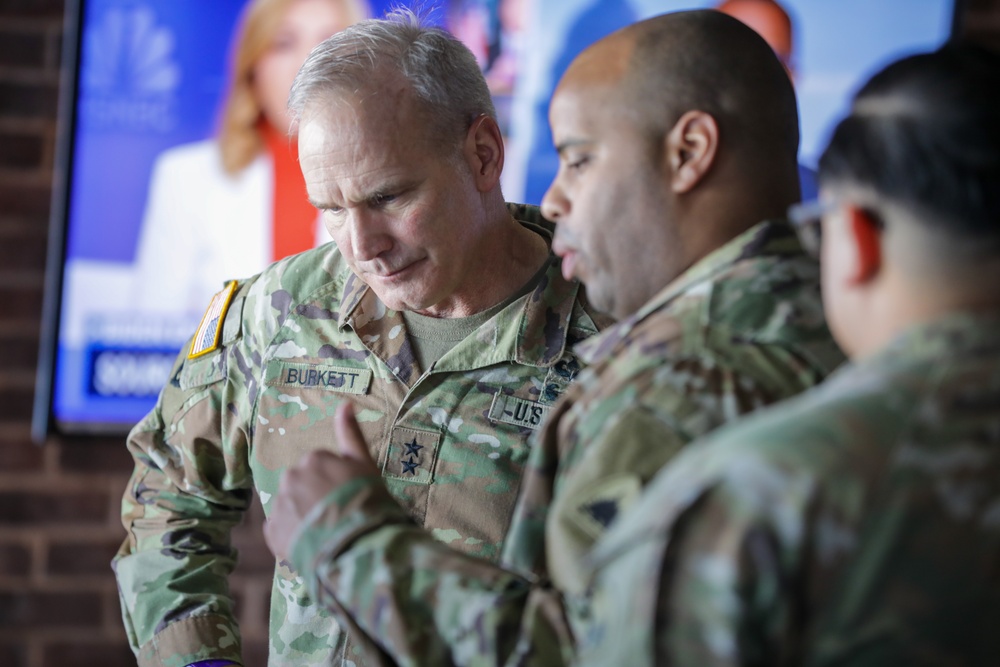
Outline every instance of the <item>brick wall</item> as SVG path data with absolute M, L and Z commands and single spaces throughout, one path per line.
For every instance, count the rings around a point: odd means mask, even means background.
M 964 37 L 989 46 L 1000 51 L 1000 0 L 966 0 L 964 6 L 966 10 L 963 15 L 959 17 L 959 26 L 960 34 Z
M 4 667 L 110 667 L 134 664 L 122 632 L 114 581 L 107 564 L 124 534 L 118 520 L 119 499 L 131 465 L 120 439 L 73 442 L 53 438 L 42 448 L 30 443 L 29 427 L 37 350 L 54 147 L 62 0 L 0 0 L 0 664 Z M 261 513 L 257 506 L 233 538 L 243 557 L 232 582 L 238 602 L 249 665 L 265 665 L 267 610 L 271 560 L 260 538 Z M 1000 0 L 971 0 L 964 30 L 974 37 L 1000 46 Z
M 112 667 L 136 664 L 122 630 L 115 585 L 108 563 L 125 535 L 118 518 L 121 495 L 132 464 L 120 438 L 69 442 L 54 437 L 41 448 L 30 441 L 29 430 L 39 332 L 55 134 L 63 0 L 0 0 L 0 667 Z M 267 610 L 272 559 L 260 536 L 262 514 L 257 505 L 234 537 L 242 559 L 232 580 L 247 648 L 245 654 L 249 665 L 265 665 Z

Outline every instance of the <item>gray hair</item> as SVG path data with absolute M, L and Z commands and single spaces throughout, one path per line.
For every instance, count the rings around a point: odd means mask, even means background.
M 397 8 L 387 14 L 384 19 L 371 19 L 359 22 L 327 39 L 314 49 L 299 71 L 292 86 L 288 106 L 294 120 L 299 122 L 308 107 L 318 99 L 335 91 L 370 92 L 379 73 L 396 72 L 407 81 L 431 124 L 430 133 L 433 138 L 456 144 L 478 116 L 487 115 L 496 120 L 496 112 L 484 77 L 474 56 L 468 48 L 444 30 L 426 25 L 421 17 L 409 9 Z

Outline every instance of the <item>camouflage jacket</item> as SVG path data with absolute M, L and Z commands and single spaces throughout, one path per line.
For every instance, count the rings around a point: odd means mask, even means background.
M 541 440 L 532 448 L 529 469 L 500 567 L 449 549 L 422 534 L 374 483 L 337 493 L 293 548 L 293 559 L 320 600 L 345 611 L 400 664 L 560 664 L 572 655 L 572 634 L 565 615 L 575 616 L 584 554 L 624 506 L 633 501 L 642 487 L 685 443 L 750 410 L 794 394 L 814 385 L 843 360 L 825 325 L 820 302 L 817 263 L 805 256 L 792 229 L 783 222 L 761 223 L 693 266 L 630 318 L 576 347 L 588 362 L 540 432 Z
M 995 665 L 1000 651 L 1000 582 L 996 575 L 1000 554 L 1000 313 L 987 316 L 956 315 L 910 329 L 880 354 L 840 371 L 820 388 L 695 443 L 656 477 L 639 503 L 616 524 L 591 554 L 597 578 L 581 655 L 584 665 L 965 665 Z
M 127 442 L 136 464 L 123 501 L 123 522 L 129 534 L 114 561 L 127 633 L 141 664 L 177 667 L 210 657 L 240 661 L 240 639 L 225 578 L 235 565 L 228 534 L 257 491 L 267 514 L 282 471 L 311 448 L 331 447 L 332 418 L 339 401 L 351 400 L 393 498 L 411 520 L 455 548 L 495 562 L 507 530 L 528 453 L 528 439 L 578 369 L 571 345 L 598 331 L 589 312 L 578 283 L 563 280 L 555 255 L 537 289 L 502 310 L 428 369 L 418 368 L 400 313 L 387 309 L 347 267 L 333 243 L 282 261 L 241 285 L 224 319 L 221 348 L 194 360 L 182 353 L 155 409 L 133 429 Z M 318 607 L 287 563 L 277 565 L 272 592 L 270 665 L 338 665 L 359 650 L 330 614 Z M 549 239 L 535 208 L 511 211 L 525 224 Z

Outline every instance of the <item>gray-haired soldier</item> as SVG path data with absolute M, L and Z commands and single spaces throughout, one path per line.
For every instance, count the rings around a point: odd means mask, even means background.
M 367 450 L 342 412 L 337 437 L 342 455 L 315 451 L 285 472 L 266 533 L 271 549 L 294 564 L 315 596 L 361 628 L 400 665 L 560 665 L 572 658 L 585 558 L 597 540 L 633 502 L 659 469 L 693 440 L 750 411 L 813 387 L 843 360 L 821 316 L 818 263 L 806 255 L 791 225 L 781 217 L 798 197 L 796 104 L 790 80 L 769 46 L 747 26 L 724 14 L 706 10 L 668 14 L 638 22 L 592 45 L 568 67 L 552 99 L 550 118 L 561 167 L 543 202 L 543 211 L 558 224 L 552 247 L 563 256 L 563 276 L 581 276 L 594 306 L 618 317 L 619 323 L 576 347 L 589 364 L 568 389 L 535 440 L 500 566 L 451 548 L 415 527 L 382 486 Z
M 598 572 L 583 663 L 587 665 L 995 665 L 1000 654 L 1000 205 L 1000 56 L 975 46 L 948 46 L 935 53 L 911 57 L 886 67 L 861 90 L 820 161 L 822 206 L 796 216 L 814 233 L 821 214 L 824 304 L 832 330 L 854 362 L 817 389 L 690 446 L 653 481 L 643 498 L 599 544 L 590 565 Z
M 201 327 L 179 359 L 155 409 L 130 433 L 128 444 L 136 465 L 122 507 L 128 537 L 115 560 L 126 629 L 141 666 L 242 663 L 239 633 L 226 580 L 236 561 L 228 536 L 257 491 L 269 515 L 281 471 L 312 449 L 334 448 L 333 417 L 339 405 L 351 401 L 390 493 L 413 521 L 457 549 L 495 562 L 506 533 L 528 451 L 528 439 L 580 367 L 571 346 L 598 330 L 576 282 L 565 279 L 550 248 L 551 228 L 534 209 L 505 205 L 499 185 L 505 152 L 487 87 L 471 52 L 443 31 L 422 27 L 414 15 L 402 12 L 383 20 L 364 21 L 327 40 L 308 58 L 295 85 L 291 103 L 299 118 L 300 157 L 310 199 L 320 210 L 335 243 L 283 260 L 248 280 L 232 283 L 213 299 Z M 273 584 L 269 665 L 328 665 L 354 662 L 358 648 L 328 612 L 316 604 L 288 563 L 278 563 Z

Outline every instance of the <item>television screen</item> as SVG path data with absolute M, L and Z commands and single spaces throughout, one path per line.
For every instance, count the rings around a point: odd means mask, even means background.
M 198 325 L 207 303 L 226 279 L 248 277 L 279 257 L 328 241 L 315 213 L 306 203 L 280 104 L 267 102 L 284 91 L 307 47 L 354 20 L 408 2 L 351 0 L 275 2 L 235 0 L 81 0 L 70 5 L 69 75 L 66 80 L 61 168 L 53 224 L 62 245 L 53 261 L 47 308 L 52 341 L 44 348 L 35 435 L 54 425 L 64 433 L 124 432 L 148 412 L 169 375 L 176 354 Z M 426 0 L 419 2 L 433 22 L 453 32 L 476 53 L 492 89 L 508 146 L 503 188 L 508 199 L 538 204 L 558 166 L 547 124 L 547 103 L 562 71 L 586 45 L 635 20 L 663 12 L 720 5 L 712 0 Z M 815 192 L 809 174 L 829 132 L 856 86 L 879 66 L 906 53 L 933 48 L 949 37 L 954 0 L 779 0 L 791 24 L 790 48 L 784 55 L 800 99 L 803 186 L 807 197 Z M 281 226 L 272 212 L 281 209 Z

